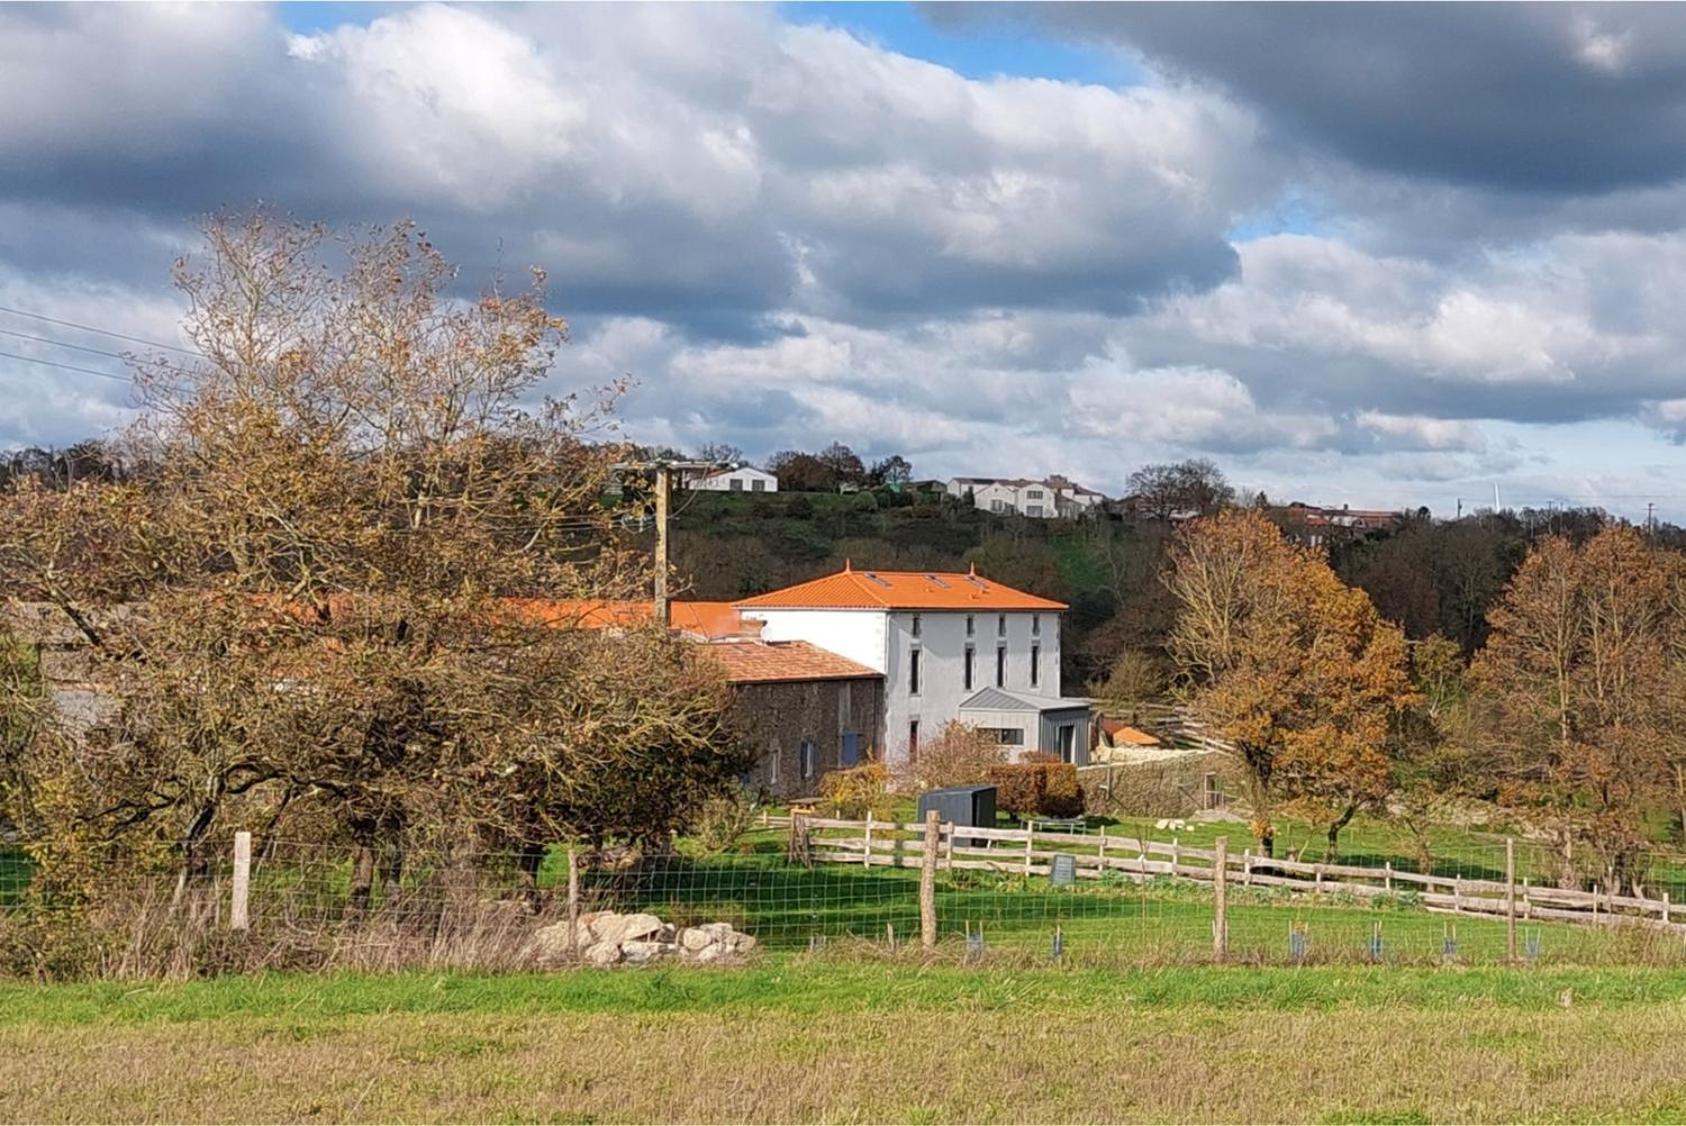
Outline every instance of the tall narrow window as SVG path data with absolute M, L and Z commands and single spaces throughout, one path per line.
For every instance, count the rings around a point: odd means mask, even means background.
M 1034 687 L 1039 684 L 1039 668 L 1040 646 L 1033 643 L 1030 652 L 1030 684 Z
M 922 627 L 921 615 L 915 613 L 911 619 L 911 635 L 915 638 L 921 637 L 921 625 Z
M 964 651 L 963 678 L 963 686 L 965 690 L 972 691 L 974 683 L 975 646 L 967 644 Z
M 813 740 L 803 739 L 800 745 L 799 761 L 801 776 L 804 781 L 812 780 L 817 771 L 817 746 Z
M 998 688 L 1003 688 L 1005 684 L 1005 677 L 1007 661 L 1007 650 L 1005 646 L 998 646 L 997 651 L 995 683 Z
M 997 637 L 1005 637 L 1007 633 L 1007 619 L 1005 614 L 998 614 L 998 622 Z
M 975 633 L 975 615 L 968 614 L 966 617 L 966 637 L 972 637 Z
M 1031 631 L 1033 636 L 1040 636 L 1041 630 L 1041 618 L 1040 614 L 1032 615 L 1032 629 Z
M 909 681 L 910 687 L 910 695 L 916 695 L 920 694 L 921 678 L 921 649 L 915 648 L 910 651 Z
M 915 719 L 910 721 L 908 732 L 908 757 L 910 763 L 917 760 L 919 737 L 919 721 Z

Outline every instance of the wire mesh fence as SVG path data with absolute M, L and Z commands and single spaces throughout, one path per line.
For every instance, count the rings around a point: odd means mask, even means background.
M 79 972 L 114 975 L 189 974 L 264 968 L 396 968 L 412 966 L 511 969 L 587 961 L 628 961 L 635 941 L 642 957 L 688 957 L 688 933 L 715 929 L 752 938 L 758 957 L 783 957 L 821 950 L 918 948 L 929 925 L 937 957 L 973 962 L 1042 960 L 1119 965 L 1173 962 L 1453 964 L 1545 963 L 1672 964 L 1686 962 L 1686 926 L 1674 916 L 1682 865 L 1661 853 L 1641 858 L 1615 892 L 1598 882 L 1604 868 L 1569 874 L 1557 849 L 1495 840 L 1416 865 L 1391 855 L 1345 855 L 1339 863 L 1257 854 L 1249 842 L 1168 835 L 937 826 L 935 852 L 927 851 L 924 824 L 771 818 L 727 849 L 711 852 L 684 838 L 661 848 L 577 849 L 572 881 L 567 847 L 508 852 L 434 843 L 364 850 L 333 841 L 256 840 L 242 857 L 232 839 L 214 841 L 193 869 L 165 867 L 101 887 L 85 911 L 93 961 Z M 26 942 L 45 908 L 27 893 L 29 867 L 14 853 L 0 860 L 0 923 Z M 638 934 L 618 932 L 607 951 L 603 919 L 647 915 Z

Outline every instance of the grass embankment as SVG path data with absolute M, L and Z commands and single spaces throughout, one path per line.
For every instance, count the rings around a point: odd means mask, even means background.
M 673 969 L 486 978 L 438 976 L 241 978 L 139 988 L 115 984 L 0 988 L 0 1118 L 39 1120 L 834 1120 L 1678 1120 L 1686 1103 L 1686 1060 L 1677 1049 L 1686 1010 L 1686 972 L 1566 971 L 1180 968 L 1120 973 L 1054 969 L 1015 971 L 800 960 L 737 970 Z

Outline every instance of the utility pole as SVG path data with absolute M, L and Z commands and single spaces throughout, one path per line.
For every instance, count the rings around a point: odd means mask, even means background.
M 656 538 L 654 587 L 655 615 L 664 627 L 670 623 L 670 613 L 668 589 L 669 565 L 669 506 L 670 470 L 667 462 L 658 462 L 655 467 L 656 515 Z
M 1462 514 L 1462 510 L 1463 498 L 1459 497 L 1457 499 L 1457 514 L 1456 519 L 1461 520 Z
M 1654 510 L 1655 506 L 1654 502 L 1647 502 L 1647 512 L 1646 527 L 1648 536 L 1654 536 L 1654 530 L 1655 526 L 1654 519 Z

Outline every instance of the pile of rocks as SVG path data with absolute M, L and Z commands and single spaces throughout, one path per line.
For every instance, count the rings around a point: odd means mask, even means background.
M 756 945 L 756 939 L 723 922 L 680 928 L 664 922 L 654 915 L 643 913 L 624 914 L 606 911 L 583 914 L 579 920 L 578 947 L 582 961 L 590 965 L 642 964 L 670 957 L 697 964 L 741 961 Z M 570 960 L 569 923 L 562 922 L 542 928 L 534 934 L 532 949 L 536 962 L 552 966 Z

